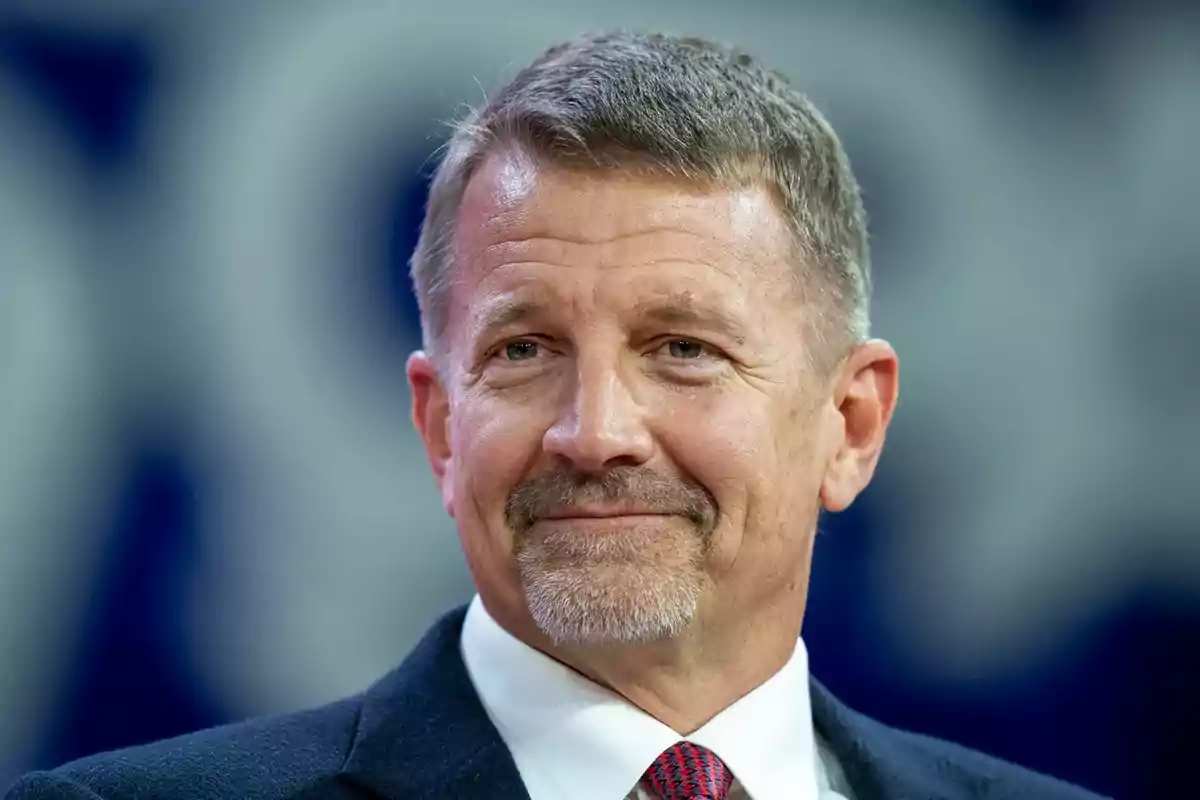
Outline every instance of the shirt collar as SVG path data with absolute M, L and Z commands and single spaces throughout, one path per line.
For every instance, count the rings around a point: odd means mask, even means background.
M 468 609 L 460 643 L 467 670 L 485 708 L 509 749 L 532 800 L 569 796 L 583 800 L 612 800 L 625 797 L 660 753 L 683 738 L 710 749 L 723 759 L 753 800 L 807 800 L 817 797 L 818 768 L 809 694 L 807 653 L 800 639 L 791 658 L 780 671 L 686 738 L 619 696 L 515 638 L 494 621 L 477 596 Z

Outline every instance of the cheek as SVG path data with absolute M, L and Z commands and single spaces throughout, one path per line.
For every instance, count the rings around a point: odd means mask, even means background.
M 770 417 L 760 409 L 743 402 L 733 402 L 706 402 L 675 409 L 666 422 L 663 437 L 672 458 L 714 495 L 721 507 L 722 514 L 742 517 L 752 496 L 758 493 L 762 485 L 772 480 L 773 470 L 769 468 L 775 463 L 775 437 L 770 425 Z
M 503 513 L 503 505 L 510 491 L 522 478 L 540 451 L 543 432 L 539 427 L 535 415 L 517 409 L 496 407 L 495 403 L 464 403 L 453 417 L 452 438 L 459 509 L 487 521 Z M 471 508 L 463 508 L 464 504 L 470 504 Z
M 810 420 L 798 418 L 776 404 L 755 398 L 727 398 L 728 402 L 710 403 L 672 415 L 669 430 L 669 449 L 674 460 L 712 493 L 721 508 L 721 540 L 717 544 L 720 562 L 786 558 L 798 536 L 813 518 L 816 483 L 809 437 Z

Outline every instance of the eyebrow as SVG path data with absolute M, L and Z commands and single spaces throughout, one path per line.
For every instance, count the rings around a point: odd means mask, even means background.
M 504 300 L 488 305 L 480 314 L 474 329 L 476 338 L 483 338 L 495 330 L 501 329 L 525 320 L 538 314 L 542 309 L 542 303 L 525 300 L 520 301 Z
M 739 345 L 746 343 L 746 334 L 744 326 L 731 316 L 717 309 L 697 304 L 690 293 L 676 293 L 638 304 L 637 311 L 641 317 L 664 324 L 700 327 L 721 332 Z

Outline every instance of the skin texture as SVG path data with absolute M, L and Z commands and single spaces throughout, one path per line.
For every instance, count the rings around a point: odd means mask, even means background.
M 876 339 L 848 349 L 825 374 L 814 374 L 804 332 L 811 309 L 801 300 L 787 227 L 766 190 L 756 187 L 730 190 L 609 172 L 587 172 L 537 164 L 514 148 L 493 152 L 472 178 L 459 211 L 454 249 L 455 279 L 441 370 L 421 351 L 408 360 L 415 424 L 422 435 L 446 510 L 455 518 L 469 568 L 487 610 L 513 635 L 611 689 L 681 733 L 690 733 L 775 673 L 792 654 L 803 618 L 818 511 L 846 508 L 872 477 L 897 397 L 898 358 L 887 343 Z

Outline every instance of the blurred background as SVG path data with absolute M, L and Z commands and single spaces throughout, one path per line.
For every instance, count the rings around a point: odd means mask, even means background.
M 823 525 L 806 633 L 814 673 L 850 704 L 890 723 L 953 739 L 1122 798 L 1180 796 L 1192 787 L 1200 726 L 1200 174 L 1200 15 L 1186 3 L 995 0 L 953 4 L 679 0 L 392 2 L 377 0 L 183 4 L 112 1 L 0 4 L 0 787 L 24 770 L 266 712 L 301 708 L 357 691 L 395 665 L 438 613 L 470 597 L 471 585 L 409 421 L 403 362 L 419 335 L 407 272 L 434 152 L 451 120 L 552 42 L 588 29 L 632 25 L 740 42 L 794 78 L 841 132 L 864 186 L 875 240 L 875 329 L 901 352 L 903 399 L 877 481 L 856 506 Z

